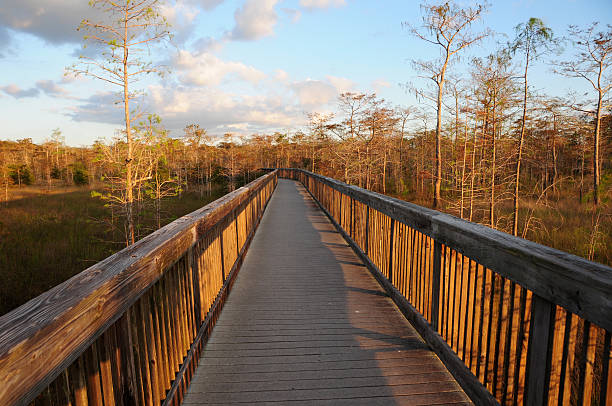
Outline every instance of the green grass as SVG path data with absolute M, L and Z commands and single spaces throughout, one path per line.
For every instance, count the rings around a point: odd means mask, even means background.
M 125 247 L 121 221 L 117 218 L 113 227 L 110 221 L 110 210 L 98 199 L 90 197 L 90 189 L 72 188 L 47 192 L 41 188 L 25 188 L 12 191 L 11 197 L 15 200 L 0 204 L 0 314 L 6 313 L 117 251 Z M 224 192 L 218 188 L 209 196 L 200 197 L 198 193 L 183 193 L 182 197 L 166 198 L 162 206 L 164 219 L 162 225 L 193 211 L 220 197 Z M 139 218 L 141 238 L 156 229 L 153 209 L 145 207 L 144 215 Z

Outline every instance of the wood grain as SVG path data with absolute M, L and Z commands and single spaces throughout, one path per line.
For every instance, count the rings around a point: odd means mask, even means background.
M 269 174 L 164 227 L 125 249 L 91 267 L 0 318 L 0 405 L 27 404 L 70 365 L 149 290 L 171 266 L 218 223 L 232 214 L 233 210 L 253 197 L 276 177 L 276 173 Z M 185 297 L 175 298 L 175 304 L 179 305 L 183 316 L 176 322 L 181 331 L 180 340 L 194 336 L 194 328 L 187 316 L 193 311 L 186 302 L 194 299 L 185 293 Z M 142 328 L 137 332 L 140 362 L 155 361 L 153 343 L 149 352 Z M 143 370 L 142 389 L 152 384 L 159 385 L 155 376 L 151 379 L 150 374 Z M 186 289 L 189 283 L 185 278 L 173 282 L 176 288 Z M 136 323 L 149 322 L 140 314 L 134 313 Z

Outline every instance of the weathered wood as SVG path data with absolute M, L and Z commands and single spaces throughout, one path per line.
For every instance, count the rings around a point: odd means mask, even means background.
M 162 228 L 127 248 L 95 265 L 0 318 L 0 403 L 9 405 L 16 404 L 27 404 L 31 400 L 82 353 L 151 287 L 161 276 L 163 272 L 216 224 L 276 177 L 277 173 L 270 173 L 206 206 Z
M 344 232 L 348 229 L 348 240 L 353 233 L 327 202 L 330 196 L 345 195 L 352 201 L 365 206 L 369 212 L 371 240 L 362 252 L 386 278 L 444 338 L 455 355 L 500 400 L 509 404 L 523 404 L 533 362 L 526 351 L 537 332 L 532 330 L 531 300 L 534 294 L 552 304 L 553 308 L 574 316 L 565 336 L 561 330 L 569 324 L 554 320 L 546 347 L 550 357 L 543 387 L 542 400 L 554 404 L 568 402 L 579 404 L 608 402 L 607 388 L 603 387 L 608 374 L 602 363 L 611 356 L 604 352 L 604 340 L 612 325 L 612 297 L 608 294 L 612 285 L 612 268 L 598 264 L 436 212 L 370 192 L 301 170 L 285 171 L 289 177 L 301 178 L 329 215 Z M 387 238 L 387 217 L 414 230 L 410 254 L 403 254 L 403 239 L 400 233 Z M 445 246 L 441 299 L 438 295 L 436 244 Z M 408 280 L 404 281 L 401 266 L 391 266 L 405 261 L 409 264 Z M 444 305 L 436 312 L 437 303 Z
M 477 262 L 526 288 L 543 298 L 558 305 L 607 330 L 612 332 L 612 297 L 609 293 L 612 289 L 612 268 L 548 247 L 446 214 L 340 182 L 333 179 L 306 171 L 295 169 L 309 177 L 366 205 L 431 237 L 436 241 L 449 246 Z
M 440 287 L 442 260 L 442 244 L 436 241 L 434 244 L 434 251 L 432 283 L 432 300 L 431 323 L 432 327 L 434 331 L 438 331 L 439 322 L 440 302 Z
M 467 398 L 445 369 L 405 319 L 311 199 L 297 193 L 303 191 L 295 183 L 284 181 L 270 203 L 272 207 L 263 219 L 232 292 L 202 354 L 202 360 L 183 403 L 277 401 L 282 403 L 302 399 L 312 399 L 314 404 L 328 398 L 340 404 L 347 399 L 359 402 L 364 393 L 370 402 L 377 401 L 376 395 L 387 394 L 386 404 L 402 404 L 403 395 L 425 393 L 432 395 L 424 400 L 424 404 L 449 402 L 448 393 L 454 393 L 452 400 L 466 402 Z M 264 255 L 271 250 L 275 255 Z M 345 211 L 344 220 L 350 214 Z
M 176 377 L 167 392 L 165 398 L 162 403 L 163 406 L 177 405 L 181 403 L 198 362 L 202 347 L 208 338 L 227 297 L 237 275 L 255 232 L 259 223 L 260 215 L 254 221 L 252 228 L 238 254 L 237 259 L 233 265 L 227 278 L 224 278 L 223 283 L 216 296 L 205 319 L 199 326 L 197 333 L 191 343 L 186 356 L 181 365 L 177 370 Z M 216 267 L 207 267 L 204 272 L 216 274 Z M 262 209 L 262 214 L 267 204 L 268 200 L 267 198 Z M 220 255 L 220 261 L 223 261 L 223 252 Z M 222 233 L 219 236 L 220 243 L 222 240 Z M 219 226 L 217 230 L 223 230 Z
M 323 211 L 372 273 L 381 285 L 397 305 L 400 310 L 415 328 L 431 348 L 443 362 L 466 393 L 476 404 L 483 405 L 500 405 L 497 401 L 468 369 L 440 335 L 432 329 L 428 321 L 406 299 L 391 283 L 382 273 L 379 269 L 361 249 L 355 244 L 324 207 L 320 206 Z
M 113 388 L 114 387 L 113 382 L 112 357 L 112 353 L 114 349 L 114 344 L 112 338 L 111 339 L 112 327 L 102 336 L 102 340 L 97 341 L 102 345 L 99 345 L 100 365 L 100 370 L 102 387 L 104 402 L 104 406 L 115 406 L 115 396 Z
M 530 331 L 531 331 L 528 352 L 528 365 L 526 405 L 533 406 L 544 404 L 544 399 L 547 398 L 548 389 L 553 336 L 552 332 L 554 323 L 554 308 L 552 304 L 539 296 L 535 295 L 532 302 L 533 307 Z

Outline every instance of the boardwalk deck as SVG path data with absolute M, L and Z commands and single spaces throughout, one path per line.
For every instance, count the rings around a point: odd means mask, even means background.
M 289 180 L 280 181 L 251 245 L 235 284 L 203 353 L 200 363 L 183 403 L 187 405 L 244 403 L 253 404 L 276 404 L 383 405 L 470 404 L 469 400 L 444 366 L 410 325 L 301 185 Z

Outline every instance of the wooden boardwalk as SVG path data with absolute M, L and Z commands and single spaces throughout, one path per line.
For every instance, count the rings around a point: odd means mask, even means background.
M 244 403 L 253 404 L 396 405 L 472 404 L 437 357 L 426 345 L 322 212 L 301 185 L 289 180 L 280 180 L 251 245 L 234 286 L 202 354 L 199 367 L 195 374 L 183 403 L 187 405 Z

